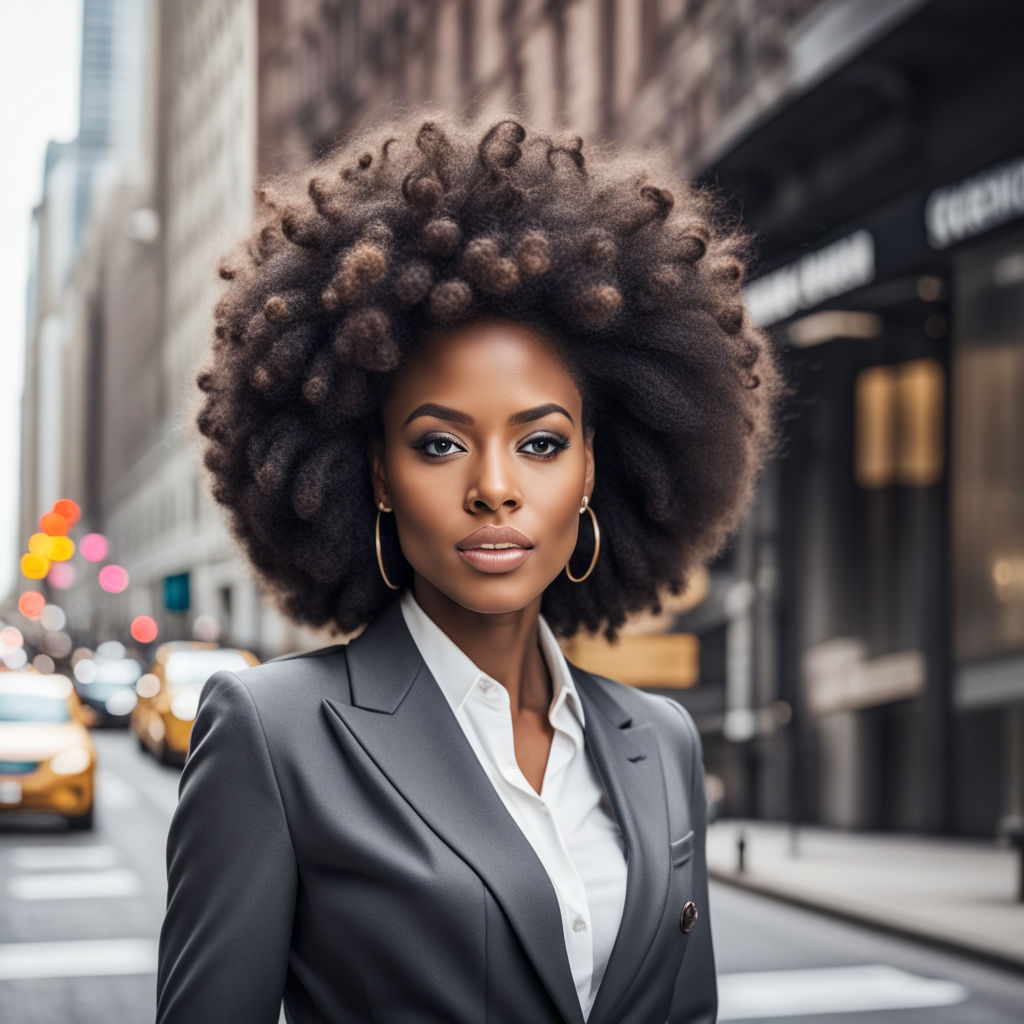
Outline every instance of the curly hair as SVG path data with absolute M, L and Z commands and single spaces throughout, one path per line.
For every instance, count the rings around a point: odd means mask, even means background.
M 751 323 L 740 287 L 750 256 L 749 240 L 718 198 L 685 182 L 656 153 L 603 145 L 584 156 L 582 138 L 530 130 L 514 117 L 483 126 L 422 112 L 393 120 L 344 143 L 308 169 L 260 187 L 253 229 L 219 270 L 225 286 L 216 308 L 211 362 L 196 377 L 204 397 L 197 418 L 214 499 L 228 510 L 230 527 L 258 574 L 261 587 L 292 621 L 348 633 L 365 624 L 393 598 L 377 571 L 368 439 L 381 431 L 380 406 L 397 369 L 432 332 L 481 319 L 501 318 L 529 324 L 558 341 L 584 397 L 586 420 L 596 426 L 594 507 L 600 517 L 603 547 L 593 574 L 579 586 L 560 575 L 543 594 L 542 612 L 557 634 L 601 630 L 612 640 L 630 613 L 659 607 L 659 593 L 684 590 L 691 572 L 722 549 L 746 512 L 763 460 L 778 447 L 775 414 L 784 383 L 768 338 Z M 408 583 L 412 574 L 393 536 L 384 537 L 390 578 Z M 581 573 L 590 559 L 589 530 L 582 529 L 573 570 Z

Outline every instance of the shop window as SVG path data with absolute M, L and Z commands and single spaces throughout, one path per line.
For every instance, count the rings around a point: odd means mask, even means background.
M 891 366 L 874 366 L 861 371 L 856 382 L 855 476 L 859 485 L 865 488 L 879 488 L 897 484 L 908 486 L 930 486 L 941 480 L 944 464 L 943 445 L 945 392 L 944 375 L 941 363 L 932 359 L 918 359 Z
M 956 656 L 963 659 L 997 656 L 1024 649 L 1024 448 L 1021 443 L 1024 433 L 1024 239 L 964 260 L 958 272 L 953 373 L 953 511 L 954 631 Z

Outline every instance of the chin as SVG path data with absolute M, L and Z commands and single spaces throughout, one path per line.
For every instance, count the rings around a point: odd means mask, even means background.
M 441 586 L 427 578 L 428 582 L 456 604 L 472 612 L 483 614 L 502 614 L 521 611 L 537 600 L 543 593 L 550 581 L 528 580 L 524 578 L 516 579 L 514 573 L 502 574 L 480 574 L 469 580 L 461 579 L 457 581 L 449 575 Z

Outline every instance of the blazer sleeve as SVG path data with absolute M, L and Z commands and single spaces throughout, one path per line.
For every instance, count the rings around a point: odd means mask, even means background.
M 680 713 L 691 736 L 690 790 L 689 795 L 692 825 L 696 841 L 693 870 L 694 890 L 693 899 L 703 920 L 699 916 L 697 925 L 690 935 L 682 966 L 676 982 L 667 1024 L 715 1024 L 718 1010 L 717 985 L 709 908 L 706 851 L 707 807 L 701 738 L 692 717 L 677 701 L 667 700 Z
M 168 903 L 160 934 L 157 981 L 157 1024 L 223 1024 L 227 1021 L 244 1021 L 248 1024 L 277 1024 L 287 970 L 297 884 L 296 863 L 286 816 L 258 711 L 248 687 L 234 674 L 222 671 L 212 675 L 204 687 L 179 788 L 179 801 L 169 828 L 167 847 Z

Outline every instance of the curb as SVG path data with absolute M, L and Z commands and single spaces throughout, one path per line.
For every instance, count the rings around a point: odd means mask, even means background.
M 826 916 L 845 921 L 957 955 L 967 957 L 1001 969 L 1020 974 L 1024 969 L 1024 960 L 1000 952 L 964 943 L 953 938 L 900 925 L 864 912 L 823 903 L 809 896 L 782 889 L 771 883 L 740 877 L 734 872 L 719 870 L 708 866 L 708 877 L 712 880 Z

